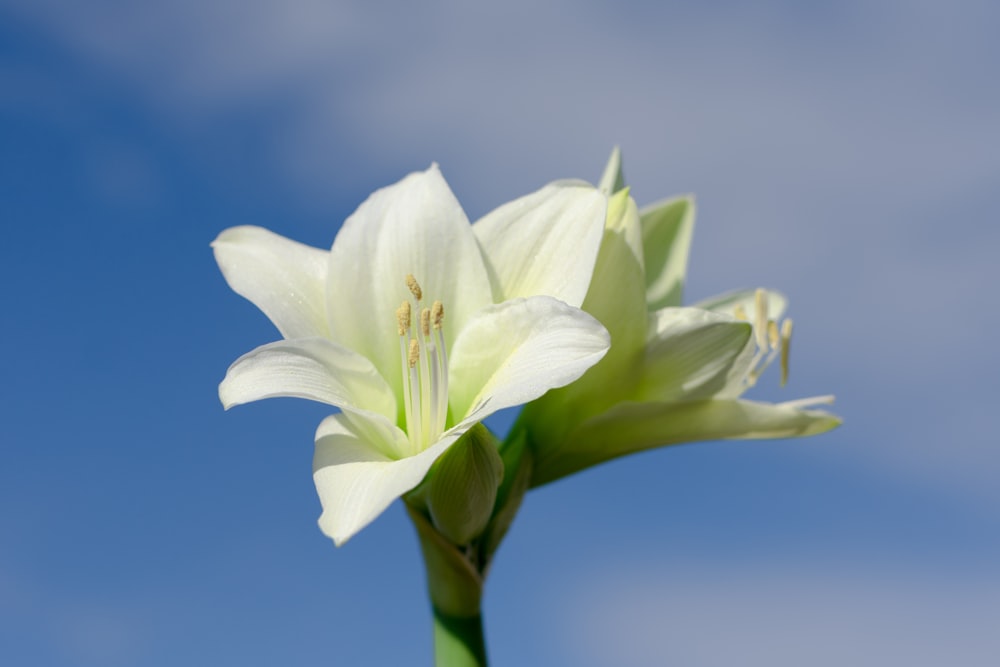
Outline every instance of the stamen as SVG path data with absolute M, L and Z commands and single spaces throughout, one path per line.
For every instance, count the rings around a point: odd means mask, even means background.
M 785 386 L 787 382 L 789 371 L 790 340 L 792 332 L 792 319 L 787 319 L 782 323 L 781 334 L 781 358 L 780 362 L 781 370 L 781 386 Z
M 755 294 L 755 313 L 754 332 L 758 347 L 765 351 L 768 351 L 767 338 L 768 306 L 768 300 L 766 290 L 758 288 Z
M 419 284 L 411 273 L 406 276 L 406 285 L 418 302 L 422 299 L 422 290 Z
M 444 315 L 444 311 L 443 304 L 439 301 L 434 301 L 431 312 L 431 318 L 433 322 L 433 327 L 437 330 L 441 329 Z
M 767 328 L 769 346 L 773 349 L 777 348 L 779 344 L 779 333 L 777 321 L 769 320 Z
M 409 368 L 414 369 L 420 357 L 419 342 L 415 339 L 411 339 L 409 344 L 408 359 L 408 364 Z
M 431 309 L 425 308 L 421 312 L 421 331 L 425 337 L 430 337 L 430 332 Z
M 411 315 L 411 310 L 409 302 L 404 301 L 396 311 L 398 327 L 398 335 L 402 336 L 409 332 Z

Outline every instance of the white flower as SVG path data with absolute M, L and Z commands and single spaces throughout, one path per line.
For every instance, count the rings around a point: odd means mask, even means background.
M 493 212 L 482 223 L 496 231 L 517 220 L 520 236 L 497 236 L 492 253 L 483 249 L 460 206 L 435 165 L 371 195 L 344 224 L 329 252 L 305 246 L 257 227 L 237 227 L 224 231 L 213 244 L 218 264 L 231 287 L 263 310 L 286 339 L 259 347 L 235 361 L 218 389 L 225 408 L 268 397 L 293 396 L 328 403 L 342 411 L 322 421 L 316 435 L 314 478 L 323 508 L 319 527 L 339 545 L 369 523 L 397 497 L 419 484 L 437 458 L 473 425 L 495 411 L 523 403 L 576 379 L 605 354 L 609 344 L 607 331 L 593 318 L 577 308 L 585 295 L 603 231 L 605 200 L 596 190 L 571 183 L 554 184 Z M 525 274 L 522 294 L 550 295 L 504 300 L 497 277 L 528 261 L 537 270 Z

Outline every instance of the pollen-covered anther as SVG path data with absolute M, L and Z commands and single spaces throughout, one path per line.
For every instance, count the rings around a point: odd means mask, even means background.
M 418 302 L 421 300 L 423 295 L 420 285 L 412 274 L 408 274 L 405 280 L 408 288 Z
M 772 350 L 779 346 L 780 338 L 778 324 L 775 320 L 770 320 L 767 325 L 768 341 Z
M 411 308 L 409 302 L 404 301 L 396 311 L 398 330 L 398 335 L 402 336 L 407 334 L 409 330 L 411 321 Z
M 411 339 L 410 341 L 408 355 L 408 365 L 411 369 L 415 367 L 420 357 L 420 347 L 417 339 Z
M 430 337 L 431 310 L 427 308 L 423 308 L 421 312 L 420 320 L 421 324 L 421 330 L 422 334 L 426 337 Z
M 438 301 L 433 302 L 431 312 L 431 318 L 434 329 L 440 330 L 443 326 L 444 310 L 442 302 Z

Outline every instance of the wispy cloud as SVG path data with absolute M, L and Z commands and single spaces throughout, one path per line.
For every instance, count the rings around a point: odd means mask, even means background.
M 900 566 L 882 567 L 832 561 L 781 567 L 706 566 L 689 563 L 658 565 L 629 563 L 602 569 L 602 578 L 575 582 L 553 617 L 562 619 L 568 664 L 587 666 L 626 664 L 638 667 L 671 664 L 705 667 L 802 666 L 819 667 L 904 665 L 919 667 L 951 664 L 975 667 L 992 665 L 1000 651 L 1000 641 L 993 629 L 1000 623 L 1000 587 L 993 576 L 912 571 Z

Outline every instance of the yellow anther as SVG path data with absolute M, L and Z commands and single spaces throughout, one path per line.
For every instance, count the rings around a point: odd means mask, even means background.
M 773 349 L 778 347 L 780 338 L 779 333 L 778 325 L 776 321 L 770 320 L 767 325 L 768 341 L 771 348 Z
M 758 288 L 755 293 L 755 313 L 754 332 L 758 347 L 765 351 L 767 347 L 768 298 L 766 290 Z
M 434 301 L 431 312 L 431 317 L 433 325 L 435 329 L 441 329 L 443 321 L 444 313 L 443 304 L 439 301 Z
M 734 309 L 733 315 L 737 319 L 741 321 L 747 321 L 748 319 L 746 310 L 742 304 L 737 304 Z
M 410 328 L 411 310 L 409 302 L 404 301 L 396 311 L 398 327 L 398 335 L 402 336 L 406 334 Z
M 420 357 L 419 344 L 416 339 L 411 339 L 409 346 L 408 359 L 408 364 L 411 369 L 415 367 Z
M 784 386 L 787 382 L 789 371 L 790 340 L 792 332 L 792 319 L 787 319 L 782 323 L 781 332 L 781 358 L 780 362 L 781 368 L 781 386 Z
M 411 273 L 406 276 L 406 284 L 408 288 L 413 295 L 418 301 L 422 299 L 422 290 L 419 284 Z
M 424 308 L 421 312 L 421 331 L 426 338 L 430 335 L 430 328 L 431 312 L 429 308 Z

